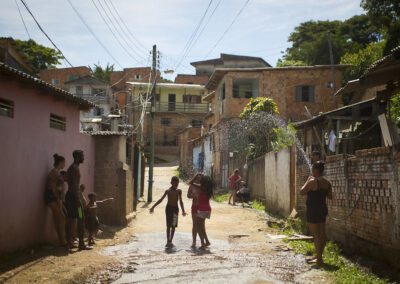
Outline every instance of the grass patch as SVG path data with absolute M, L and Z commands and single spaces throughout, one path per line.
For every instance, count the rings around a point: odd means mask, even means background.
M 252 203 L 252 208 L 257 211 L 265 211 L 265 207 L 260 201 L 256 200 L 255 199 Z
M 334 277 L 335 283 L 345 284 L 346 283 L 389 283 L 388 280 L 380 278 L 372 274 L 365 271 L 359 266 L 351 262 L 342 256 L 340 247 L 336 244 L 332 242 L 328 242 L 324 251 L 323 256 L 325 264 L 321 267 Z M 315 250 L 313 242 L 301 241 L 294 241 L 289 243 L 296 253 L 308 255 L 310 256 L 315 254 Z
M 218 192 L 214 194 L 213 200 L 220 203 L 225 202 L 227 202 L 229 198 L 230 194 L 230 193 L 219 192 L 218 194 Z

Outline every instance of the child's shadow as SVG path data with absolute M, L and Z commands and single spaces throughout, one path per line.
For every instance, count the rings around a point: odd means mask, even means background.
M 178 252 L 179 251 L 176 247 L 172 247 L 170 248 L 166 247 L 164 251 L 165 251 L 166 254 L 174 254 Z
M 193 256 L 201 256 L 203 255 L 214 254 L 208 249 L 205 250 L 194 248 L 191 249 L 186 251 L 189 252 L 193 253 Z

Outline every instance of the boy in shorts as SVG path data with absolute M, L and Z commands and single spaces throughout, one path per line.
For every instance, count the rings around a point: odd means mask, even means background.
M 172 242 L 173 236 L 174 238 L 175 229 L 178 225 L 178 213 L 179 215 L 178 199 L 180 204 L 182 211 L 183 216 L 186 216 L 182 199 L 182 191 L 177 188 L 179 184 L 179 178 L 174 175 L 171 179 L 171 187 L 167 190 L 165 192 L 161 198 L 150 208 L 150 213 L 154 213 L 154 208 L 162 202 L 167 195 L 168 199 L 167 205 L 165 211 L 166 215 L 167 233 L 167 242 L 166 247 L 171 248 L 174 246 Z

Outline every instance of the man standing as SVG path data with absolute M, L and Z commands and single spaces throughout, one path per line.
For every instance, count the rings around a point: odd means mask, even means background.
M 80 171 L 79 166 L 84 160 L 84 155 L 82 150 L 75 150 L 73 153 L 73 157 L 74 161 L 68 169 L 67 173 L 68 185 L 68 191 L 65 198 L 65 202 L 67 211 L 67 225 L 66 230 L 68 247 L 73 249 L 74 245 L 73 244 L 72 227 L 74 224 L 75 219 L 77 219 L 78 234 L 79 242 L 79 250 L 87 249 L 84 242 L 84 223 L 83 208 L 80 199 L 79 191 L 80 181 Z

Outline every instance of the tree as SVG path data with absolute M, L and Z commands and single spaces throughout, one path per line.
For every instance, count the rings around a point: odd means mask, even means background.
M 259 97 L 257 98 L 251 98 L 249 102 L 243 110 L 239 117 L 243 119 L 249 119 L 256 114 L 260 113 L 275 114 L 279 114 L 278 109 L 276 104 L 271 98 L 263 97 Z
M 114 70 L 114 64 L 110 65 L 111 64 L 107 63 L 106 67 L 103 69 L 100 64 L 94 64 L 93 68 L 89 66 L 92 76 L 93 76 L 98 79 L 102 80 L 106 82 L 110 82 L 110 75 Z
M 65 59 L 60 52 L 56 50 L 36 43 L 34 40 L 31 39 L 26 41 L 16 40 L 15 41 L 19 49 L 24 52 L 30 62 L 36 70 L 41 70 L 45 69 L 54 68 L 60 64 L 60 60 Z
M 276 65 L 276 67 L 283 67 L 300 66 L 305 66 L 308 65 L 304 62 L 299 60 L 291 60 L 283 61 L 282 59 L 278 59 L 278 61 Z
M 400 44 L 400 0 L 361 0 L 361 7 L 366 10 L 372 21 L 376 26 L 383 30 L 385 35 L 386 43 L 384 50 L 384 55 L 389 54 L 391 50 Z
M 341 64 L 347 64 L 352 65 L 343 72 L 343 78 L 344 82 L 356 79 L 362 76 L 368 67 L 373 63 L 378 60 L 383 56 L 383 52 L 386 42 L 382 41 L 383 42 L 372 43 L 368 44 L 365 48 L 361 49 L 356 53 L 346 53 L 341 59 Z
M 327 36 L 328 30 L 331 34 L 331 38 L 333 53 L 334 63 L 338 64 L 342 56 L 347 53 L 354 53 L 368 44 L 379 40 L 382 36 L 377 27 L 373 24 L 368 15 L 357 15 L 345 21 L 309 21 L 301 23 L 289 36 L 288 41 L 292 43 L 292 47 L 289 47 L 283 57 L 283 61 L 301 61 L 309 65 L 317 65 L 330 64 L 330 59 Z
M 390 103 L 391 103 L 391 107 L 390 111 L 391 113 L 391 117 L 398 127 L 400 128 L 400 93 L 397 94 L 391 98 Z

